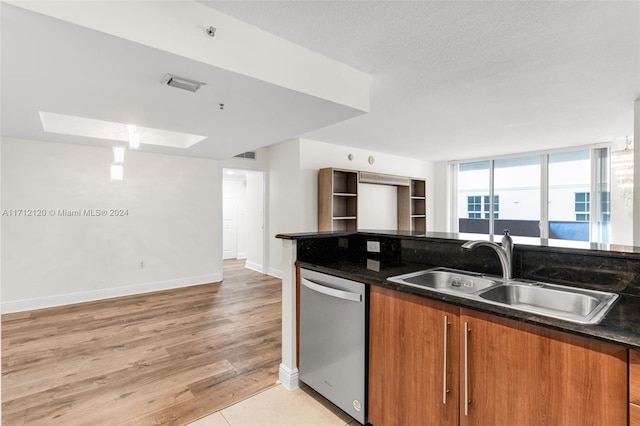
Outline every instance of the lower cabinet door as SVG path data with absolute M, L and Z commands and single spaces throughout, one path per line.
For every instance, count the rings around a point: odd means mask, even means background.
M 630 422 L 630 426 L 640 426 L 640 406 L 637 405 L 632 403 L 633 404 L 629 404 Z
M 445 426 L 458 424 L 459 398 L 458 378 L 459 340 L 458 315 L 459 308 L 420 297 L 372 286 L 370 296 L 369 404 L 368 421 L 375 426 L 389 426 L 398 425 Z
M 569 425 L 626 425 L 628 405 L 627 392 L 627 349 L 620 346 L 464 309 L 460 309 L 460 387 L 461 391 L 460 425 L 514 426 Z

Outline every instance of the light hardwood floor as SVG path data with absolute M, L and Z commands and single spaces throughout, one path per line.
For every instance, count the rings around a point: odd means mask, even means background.
M 281 350 L 281 281 L 243 268 L 244 261 L 225 261 L 223 282 L 89 303 L 6 315 L 2 315 L 2 425 L 182 425 L 226 407 L 273 385 L 277 379 Z

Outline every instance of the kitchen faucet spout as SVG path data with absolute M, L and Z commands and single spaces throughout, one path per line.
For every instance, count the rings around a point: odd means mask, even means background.
M 512 276 L 513 243 L 509 234 L 509 230 L 505 230 L 502 240 L 500 245 L 490 241 L 480 240 L 469 241 L 463 244 L 461 248 L 472 250 L 477 247 L 484 246 L 492 248 L 498 255 L 502 268 L 504 280 L 511 280 Z

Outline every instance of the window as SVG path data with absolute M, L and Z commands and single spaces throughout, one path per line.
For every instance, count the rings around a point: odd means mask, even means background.
M 458 228 L 460 233 L 468 233 L 489 234 L 489 220 L 482 220 L 483 195 L 490 193 L 490 162 L 486 161 L 481 162 L 463 163 L 458 165 L 457 193 L 456 202 L 460 209 L 456 213 L 459 224 Z
M 500 213 L 500 219 L 494 217 L 494 230 L 495 234 L 501 234 L 504 229 L 509 229 L 511 236 L 540 237 L 540 192 L 541 158 L 537 155 L 493 160 L 494 170 L 494 187 L 493 192 L 502 202 L 502 207 Z
M 468 209 L 468 219 L 481 219 L 481 206 L 482 208 L 481 200 L 481 196 L 468 196 L 467 211 Z
M 509 229 L 512 236 L 547 238 L 551 239 L 607 243 L 609 239 L 610 217 L 609 148 L 585 148 L 572 151 L 563 151 L 464 163 L 454 163 L 453 171 L 457 194 L 453 199 L 457 205 L 452 210 L 453 232 L 499 236 L 503 229 Z
M 588 222 L 590 219 L 590 193 L 586 192 L 578 192 L 574 194 L 575 213 L 576 221 L 584 222 Z
M 590 149 L 575 151 L 555 153 L 548 156 L 548 221 L 549 237 L 555 239 L 585 241 L 590 241 L 590 196 L 592 176 L 592 157 Z
M 601 194 L 601 208 L 602 220 L 605 224 L 610 222 L 610 213 L 611 207 L 610 192 L 604 190 Z
M 469 219 L 489 219 L 490 215 L 490 200 L 489 195 L 485 195 L 481 196 L 467 196 L 467 214 Z M 494 196 L 494 219 L 499 219 L 499 196 Z

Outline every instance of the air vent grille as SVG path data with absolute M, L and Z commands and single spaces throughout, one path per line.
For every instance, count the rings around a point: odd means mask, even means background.
M 243 158 L 255 160 L 256 156 L 256 153 L 253 151 L 248 151 L 234 156 L 234 157 L 239 158 Z
M 195 92 L 207 83 L 176 76 L 171 74 L 166 74 L 163 78 L 161 82 L 164 84 L 174 87 L 193 92 Z

